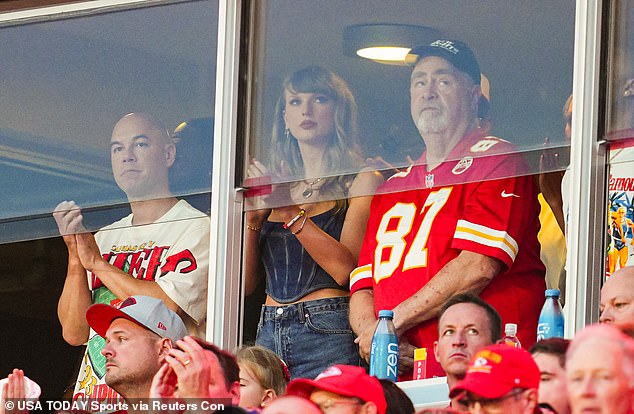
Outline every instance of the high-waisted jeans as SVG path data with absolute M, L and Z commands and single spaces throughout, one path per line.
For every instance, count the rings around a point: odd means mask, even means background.
M 302 302 L 296 304 L 281 306 L 271 306 L 263 305 L 257 333 L 256 344 L 270 349 L 287 363 L 292 378 L 314 378 L 327 367 L 336 364 L 360 365 L 360 359 L 357 346 L 354 342 L 355 336 L 349 325 L 349 297 L 335 297 Z

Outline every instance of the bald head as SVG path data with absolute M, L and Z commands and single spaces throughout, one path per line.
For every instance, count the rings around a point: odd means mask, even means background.
M 566 356 L 566 369 L 568 394 L 573 414 L 578 414 L 589 412 L 616 414 L 630 414 L 634 408 L 634 341 L 614 327 L 605 324 L 587 326 L 575 336 L 568 349 Z
M 309 414 L 321 414 L 321 410 L 311 401 L 297 396 L 284 396 L 274 400 L 262 410 L 262 414 L 294 414 L 298 413 Z
M 120 118 L 113 129 L 112 135 L 114 136 L 118 129 L 124 128 L 132 124 L 137 126 L 141 126 L 147 129 L 156 131 L 161 138 L 167 143 L 173 142 L 168 130 L 165 125 L 161 120 L 150 114 L 138 112 L 129 113 Z
M 634 324 L 634 266 L 629 266 L 620 269 L 612 274 L 612 276 L 606 281 L 601 290 L 600 308 L 601 312 L 600 319 L 600 323 L 612 323 L 620 325 Z
M 117 184 L 126 194 L 130 200 L 137 200 L 170 196 L 168 177 L 168 171 L 174 162 L 176 151 L 175 146 L 162 122 L 150 115 L 141 113 L 131 113 L 121 118 L 114 127 L 111 139 L 111 161 L 113 174 Z

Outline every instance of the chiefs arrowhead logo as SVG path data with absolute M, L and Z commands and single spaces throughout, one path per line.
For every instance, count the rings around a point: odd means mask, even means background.
M 167 329 L 165 325 L 161 322 L 159 320 L 158 324 L 158 328 L 162 330 L 167 331 Z
M 470 168 L 473 163 L 473 157 L 469 156 L 467 156 L 463 158 L 453 167 L 452 172 L 453 174 L 458 175 L 463 173 Z

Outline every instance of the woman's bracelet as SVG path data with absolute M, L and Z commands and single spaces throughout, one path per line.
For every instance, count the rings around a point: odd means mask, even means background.
M 300 233 L 303 229 L 305 224 L 308 217 L 308 215 L 304 215 L 304 217 L 299 229 L 291 234 L 296 235 Z
M 260 231 L 262 229 L 262 225 L 256 226 L 252 226 L 247 223 L 246 226 L 247 229 L 254 231 Z
M 287 223 L 286 222 L 283 226 L 284 229 L 288 229 L 289 228 L 294 224 L 307 213 L 306 212 L 304 209 L 301 209 L 298 214 L 294 217 Z

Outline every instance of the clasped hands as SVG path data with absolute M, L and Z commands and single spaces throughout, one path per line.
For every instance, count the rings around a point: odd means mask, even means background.
M 98 260 L 102 260 L 101 253 L 93 235 L 88 231 L 84 225 L 82 212 L 79 206 L 73 201 L 64 201 L 57 205 L 53 212 L 53 216 L 58 226 L 59 232 L 62 235 L 71 256 L 76 255 L 85 269 L 91 271 Z

